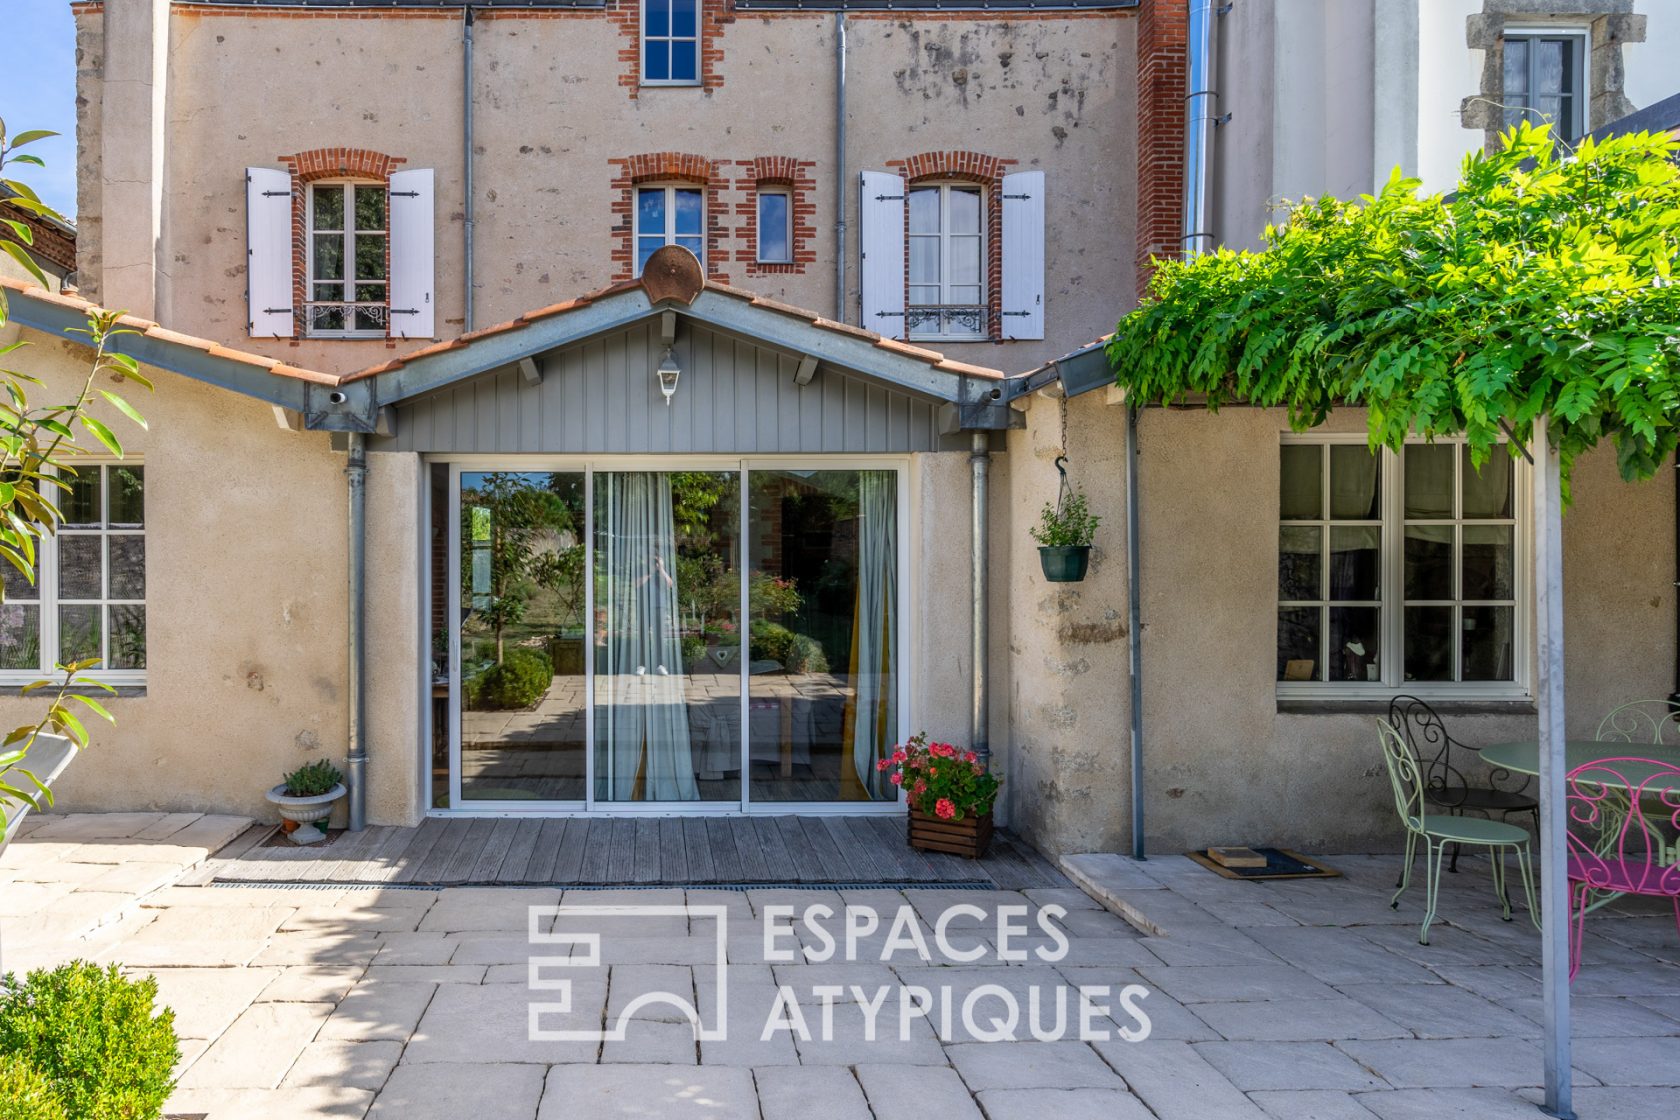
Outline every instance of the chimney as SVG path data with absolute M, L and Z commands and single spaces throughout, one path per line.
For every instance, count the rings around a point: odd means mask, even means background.
M 100 84 L 100 121 L 96 137 L 87 138 L 97 162 L 101 262 L 96 276 L 89 276 L 100 304 L 156 321 L 164 310 L 163 241 L 163 195 L 165 175 L 166 106 L 170 0 L 105 0 L 103 7 L 102 78 Z

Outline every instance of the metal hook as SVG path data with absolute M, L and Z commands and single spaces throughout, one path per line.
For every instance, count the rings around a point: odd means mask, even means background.
M 1067 481 L 1067 472 L 1064 465 L 1069 461 L 1067 455 L 1058 455 L 1054 461 L 1054 464 L 1060 475 L 1063 483 Z

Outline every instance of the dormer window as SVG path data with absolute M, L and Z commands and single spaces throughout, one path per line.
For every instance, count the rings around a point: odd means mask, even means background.
M 387 188 L 381 183 L 319 182 L 310 184 L 307 210 L 309 227 L 307 272 L 308 290 L 306 333 L 313 337 L 386 337 L 389 303 L 387 273 Z
M 642 84 L 700 85 L 699 46 L 699 0 L 643 0 Z

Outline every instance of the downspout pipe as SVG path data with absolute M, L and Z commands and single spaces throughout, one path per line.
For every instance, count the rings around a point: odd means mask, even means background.
M 352 832 L 362 831 L 366 822 L 365 660 L 365 486 L 367 467 L 365 434 L 351 431 L 348 436 L 348 460 L 345 473 L 348 481 L 348 545 L 349 559 L 347 584 L 348 612 L 348 752 L 347 756 L 349 827 Z
M 1674 534 L 1675 552 L 1675 569 L 1674 584 L 1676 604 L 1675 609 L 1675 680 L 1674 691 L 1668 696 L 1668 702 L 1671 708 L 1680 710 L 1680 449 L 1675 454 Z
M 1143 795 L 1144 781 L 1143 753 L 1144 741 L 1141 621 L 1141 575 L 1140 506 L 1138 458 L 1138 409 L 1132 402 L 1127 401 L 1126 495 L 1128 580 L 1128 636 L 1129 640 L 1131 737 L 1130 782 L 1132 793 L 1132 857 L 1137 860 L 1147 859 L 1144 826 L 1145 799 Z
M 846 323 L 848 306 L 846 288 L 847 229 L 846 212 L 848 195 L 847 144 L 846 138 L 847 110 L 847 27 L 845 10 L 835 12 L 836 91 L 835 116 L 836 156 L 836 188 L 835 260 L 836 264 L 835 321 Z
M 990 438 L 988 431 L 976 430 L 971 433 L 972 517 L 971 581 L 972 585 L 972 662 L 970 744 L 983 768 L 990 763 L 988 704 L 988 507 Z
M 474 151 L 474 35 L 475 15 L 473 6 L 469 3 L 463 9 L 463 185 L 464 194 L 463 217 L 463 333 L 475 330 L 474 228 L 475 224 Z

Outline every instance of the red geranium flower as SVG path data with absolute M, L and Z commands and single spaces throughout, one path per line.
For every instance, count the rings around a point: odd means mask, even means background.
M 955 816 L 956 810 L 954 803 L 949 798 L 942 798 L 937 801 L 935 808 L 935 812 L 938 817 L 942 819 L 950 819 Z

